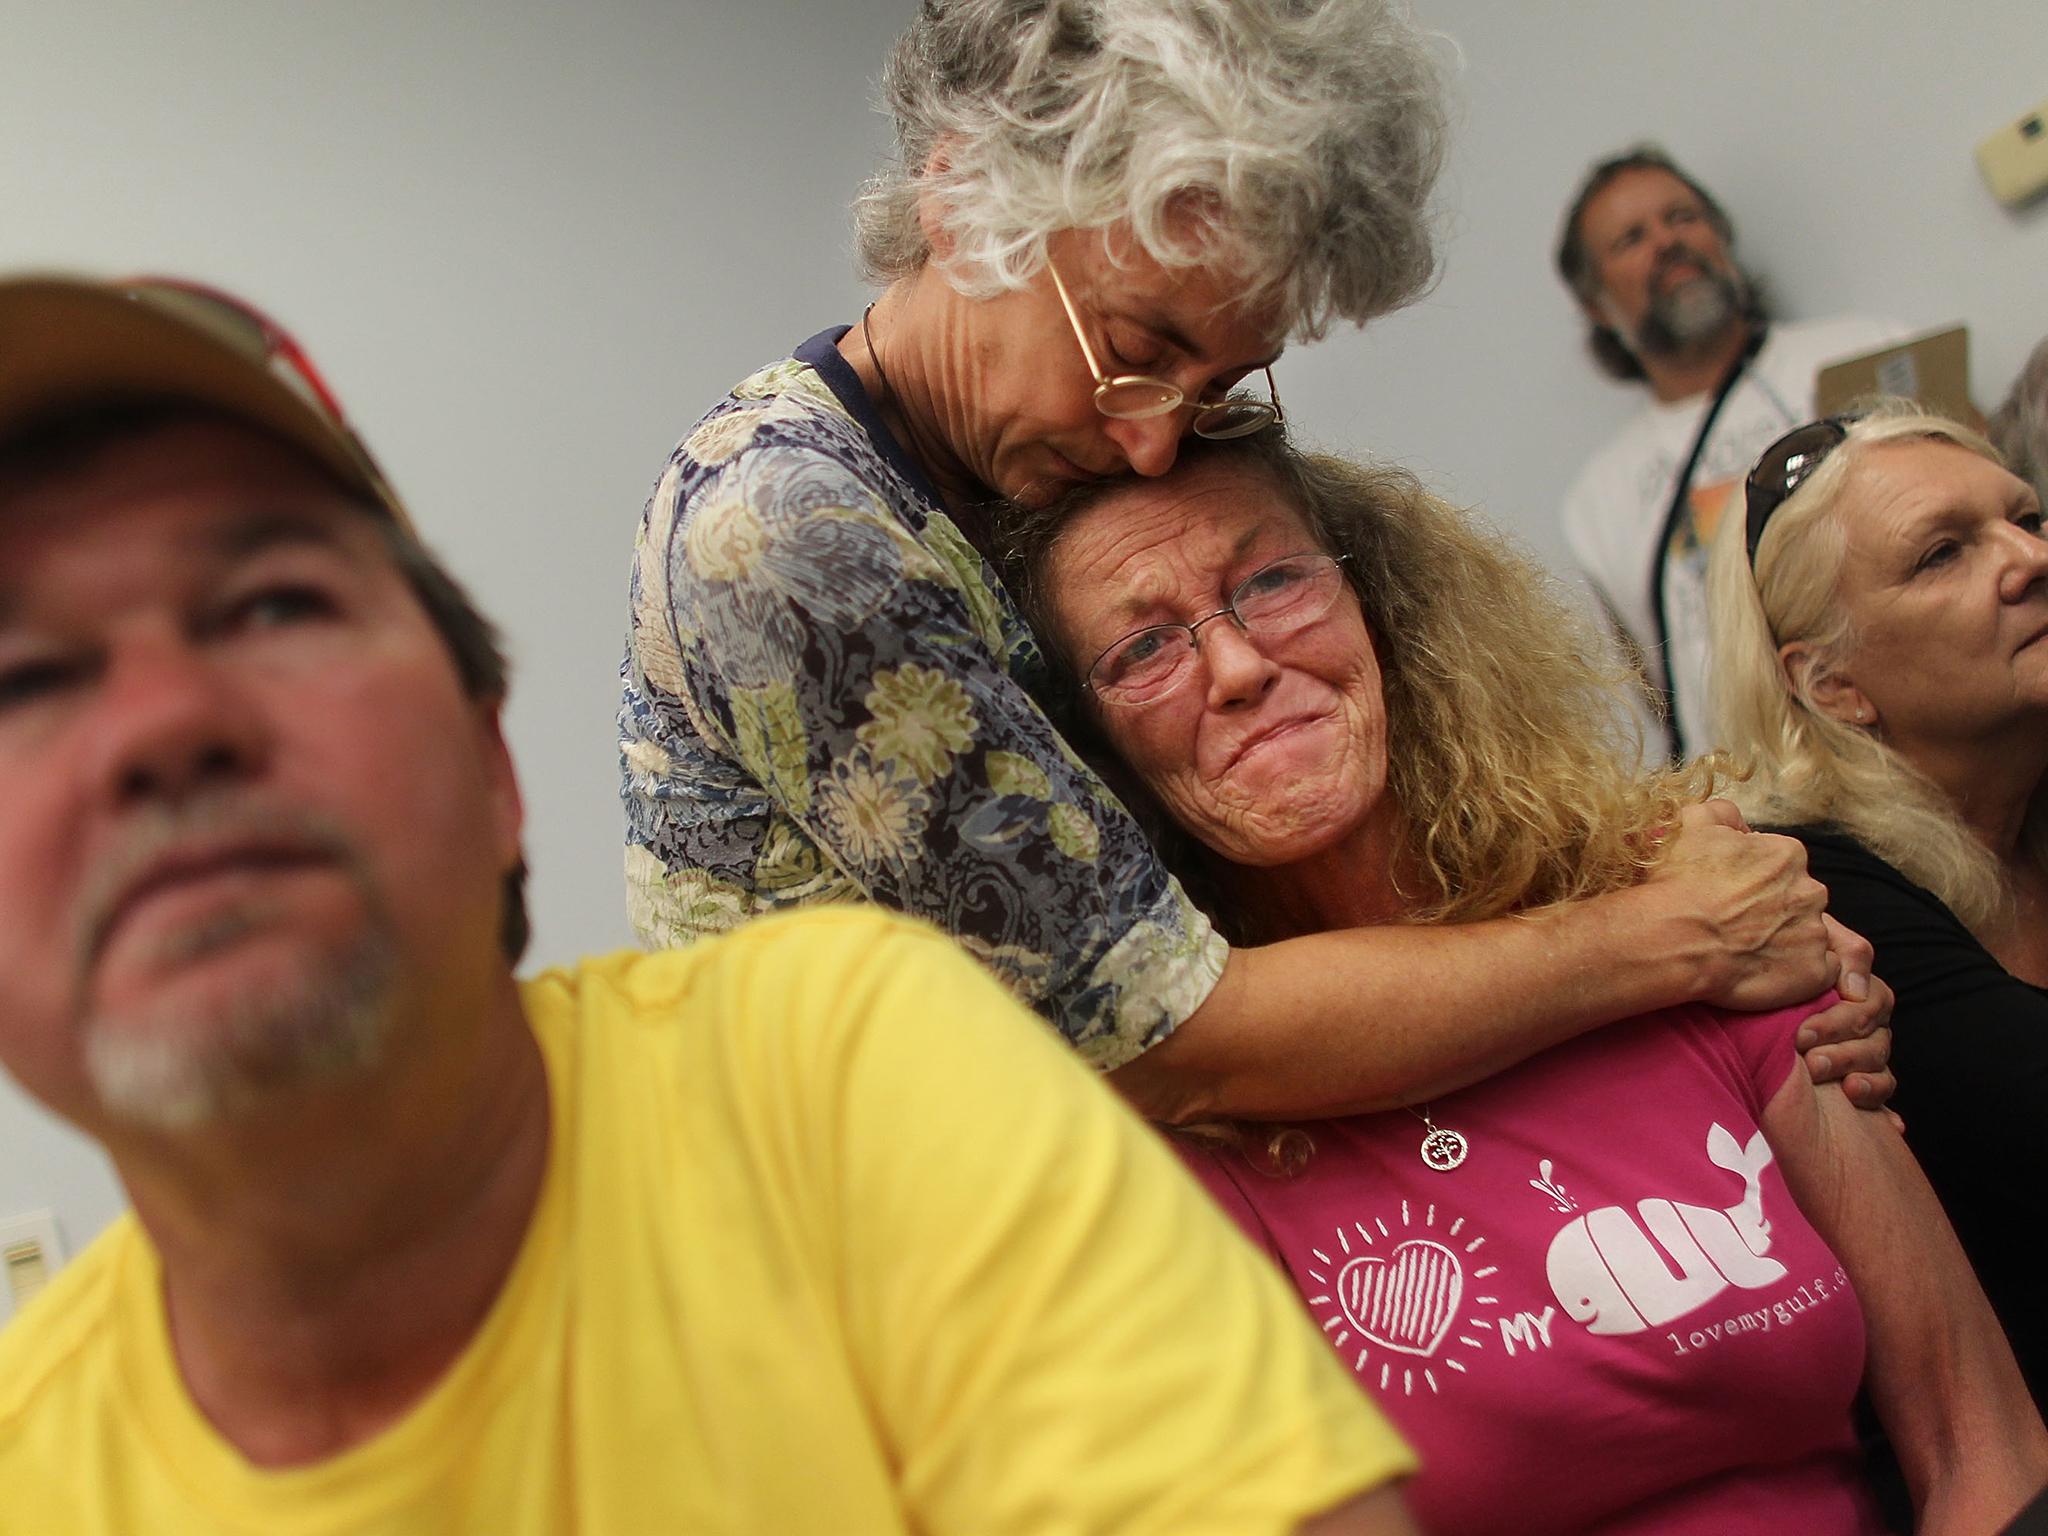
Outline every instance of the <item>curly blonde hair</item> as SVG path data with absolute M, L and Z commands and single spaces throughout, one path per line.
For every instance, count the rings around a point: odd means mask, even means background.
M 1813 687 L 1834 662 L 1853 653 L 1857 637 L 1838 595 L 1853 507 L 1845 492 L 1861 456 L 1879 444 L 1915 440 L 1945 441 L 1997 463 L 2000 455 L 1978 432 L 1904 399 L 1872 402 L 1828 456 L 1769 517 L 1751 567 L 1742 515 L 1726 516 L 1710 558 L 1709 602 L 1713 652 L 1711 694 L 1723 741 L 1748 771 L 1730 796 L 1756 823 L 1836 826 L 1937 897 L 1980 938 L 2010 914 L 2010 893 L 1994 854 L 1963 824 L 1948 796 L 1881 739 L 1874 729 L 1836 719 L 1815 705 Z M 2048 801 L 2038 792 L 2023 825 L 2022 842 L 2031 857 L 2048 868 Z M 1805 663 L 1788 676 L 1779 648 L 1794 641 L 1806 643 Z
M 1447 127 L 1444 82 L 1430 43 L 1397 0 L 927 0 L 897 43 L 882 80 L 882 105 L 895 122 L 899 152 L 864 187 L 854 209 L 859 254 L 867 276 L 884 285 L 917 272 L 932 256 L 923 218 L 932 217 L 947 233 L 946 280 L 972 298 L 1024 285 L 1042 265 L 1046 238 L 1058 230 L 1128 228 L 1148 255 L 1167 268 L 1214 264 L 1240 275 L 1248 304 L 1272 302 L 1304 339 L 1321 333 L 1336 316 L 1361 323 L 1417 297 L 1434 278 L 1437 252 L 1428 201 L 1443 162 Z
M 1435 496 L 1402 468 L 1298 451 L 1275 429 L 1223 443 L 1194 439 L 1182 449 L 1182 463 L 1224 462 L 1271 482 L 1327 552 L 1341 556 L 1367 616 L 1382 677 L 1388 728 L 1388 788 L 1401 815 L 1402 856 L 1396 860 L 1403 921 L 1418 924 L 1472 921 L 1634 885 L 1656 861 L 1682 806 L 1706 792 L 1714 766 L 1649 777 L 1635 769 L 1641 746 L 1620 702 L 1627 674 L 1607 660 L 1605 643 L 1544 570 L 1476 518 Z M 1168 864 L 1232 937 L 1245 938 L 1249 915 L 1231 911 L 1200 848 L 1160 828 L 1161 815 L 1119 767 L 1079 697 L 1080 658 L 1060 656 L 1051 706 L 1083 751 L 1099 761 L 1159 838 Z M 1082 486 L 1043 509 L 1006 514 L 1007 554 L 1026 615 L 1056 653 L 1058 597 L 1045 580 L 1061 537 L 1090 507 L 1143 489 L 1122 481 Z

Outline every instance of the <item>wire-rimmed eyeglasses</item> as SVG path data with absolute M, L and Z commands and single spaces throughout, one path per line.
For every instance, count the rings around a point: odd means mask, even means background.
M 1170 413 L 1185 404 L 1186 393 L 1168 380 L 1145 374 L 1108 375 L 1102 369 L 1063 280 L 1048 255 L 1046 266 L 1089 370 L 1096 380 L 1093 403 L 1102 415 L 1118 420 L 1148 419 Z M 1271 397 L 1270 403 L 1236 395 L 1196 403 L 1192 427 L 1197 436 L 1218 440 L 1243 437 L 1284 419 L 1269 365 L 1263 369 Z
M 1104 650 L 1090 666 L 1084 687 L 1105 705 L 1140 706 L 1155 702 L 1182 687 L 1195 673 L 1200 628 L 1228 615 L 1242 633 L 1255 638 L 1278 637 L 1306 627 L 1328 614 L 1344 585 L 1341 564 L 1346 557 L 1300 553 L 1274 561 L 1253 572 L 1237 585 L 1225 606 L 1189 624 L 1155 624 L 1126 635 Z

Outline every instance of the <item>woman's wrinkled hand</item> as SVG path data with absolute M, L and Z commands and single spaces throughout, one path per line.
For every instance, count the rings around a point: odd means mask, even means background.
M 1895 999 L 1891 988 L 1871 972 L 1873 952 L 1868 941 L 1831 918 L 1827 920 L 1831 946 L 1841 965 L 1837 1002 L 1802 1023 L 1797 1042 L 1815 1084 L 1839 1080 L 1848 1099 L 1862 1109 L 1883 1110 L 1896 1091 L 1896 1079 L 1888 1067 L 1892 1039 L 1888 1023 Z
M 1727 801 L 1713 800 L 1684 809 L 1677 837 L 1647 883 L 1669 898 L 1679 919 L 1690 929 L 1688 947 L 1699 966 L 1698 1000 L 1733 1009 L 1760 1010 L 1789 1006 L 1809 999 L 1839 982 L 1843 973 L 1824 914 L 1826 889 L 1807 874 L 1805 848 L 1794 838 L 1749 832 L 1738 810 Z
M 1807 874 L 1805 848 L 1794 838 L 1750 832 L 1735 805 L 1713 799 L 1683 811 L 1677 838 L 1653 876 L 1692 921 L 1701 969 L 1700 1001 L 1750 1011 L 1792 1006 L 1833 987 L 1840 999 L 1802 1025 L 1799 1044 L 1814 1082 L 1841 1081 L 1845 1094 L 1861 1108 L 1883 1109 L 1897 1088 L 1889 1067 L 1892 992 L 1872 974 L 1873 949 L 1865 939 L 1825 916 L 1826 889 Z

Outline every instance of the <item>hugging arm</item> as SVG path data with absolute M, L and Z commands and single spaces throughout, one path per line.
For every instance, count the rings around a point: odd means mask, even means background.
M 782 898 L 856 893 L 945 927 L 1050 1019 L 1147 1114 L 1174 1121 L 1225 1115 L 1303 1117 L 1388 1108 L 1470 1083 L 1577 1033 L 1663 1005 L 1695 1000 L 1762 1008 L 1806 999 L 1835 980 L 1815 886 L 1794 843 L 1741 833 L 1711 808 L 1689 812 L 1674 851 L 1642 886 L 1512 919 L 1451 929 L 1376 926 L 1229 952 L 1174 885 L 1137 827 L 1006 668 L 1002 617 L 977 583 L 978 558 L 936 518 L 916 544 L 855 472 L 822 451 L 765 459 L 742 452 L 672 515 L 636 576 L 636 664 L 655 761 L 675 766 L 633 798 L 661 874 L 645 887 L 651 939 L 688 931 L 728 885 Z M 736 834 L 724 796 L 777 811 L 758 844 Z M 1868 1033 L 1872 1017 L 1847 1004 L 1849 1031 Z M 778 558 L 751 556 L 765 536 Z
M 1744 832 L 1730 807 L 1690 809 L 1673 852 L 1642 885 L 1518 916 L 1447 927 L 1384 926 L 1327 932 L 1234 951 L 1214 992 L 1172 1036 L 1113 1074 L 1118 1087 L 1151 1117 L 1180 1123 L 1214 1116 L 1307 1117 L 1379 1111 L 1467 1086 L 1590 1028 L 1689 1000 L 1755 1010 L 1803 1001 L 1832 984 L 1866 995 L 1813 1018 L 1819 1041 L 1854 1040 L 1824 1047 L 1834 1070 L 1875 1071 L 1876 1102 L 1890 1094 L 1883 1023 L 1890 993 L 1868 985 L 1869 947 L 1850 937 L 1839 957 L 1821 910 L 1825 892 L 1805 874 L 1803 852 L 1791 839 Z
M 1859 1114 L 1840 1095 L 1817 1090 L 1796 1066 L 1763 1112 L 1763 1128 L 1798 1204 L 1846 1267 L 1864 1308 L 1869 1333 L 1868 1384 L 1911 1491 L 1921 1533 L 1995 1532 L 2048 1481 L 2048 1438 L 2000 1327 L 1935 1196 L 1905 1144 L 1878 1116 Z

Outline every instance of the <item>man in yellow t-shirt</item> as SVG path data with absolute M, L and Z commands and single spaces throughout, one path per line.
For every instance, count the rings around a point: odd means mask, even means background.
M 1409 1532 L 1391 1482 L 1412 1464 L 1268 1271 L 1137 1123 L 974 964 L 925 928 L 861 908 L 777 918 L 680 954 L 619 957 L 514 982 L 524 938 L 519 795 L 498 722 L 505 672 L 489 628 L 433 562 L 300 351 L 248 308 L 209 291 L 50 279 L 0 279 L 0 1059 L 28 1089 L 107 1146 L 134 1205 L 0 1336 L 0 1533 L 763 1532 Z

